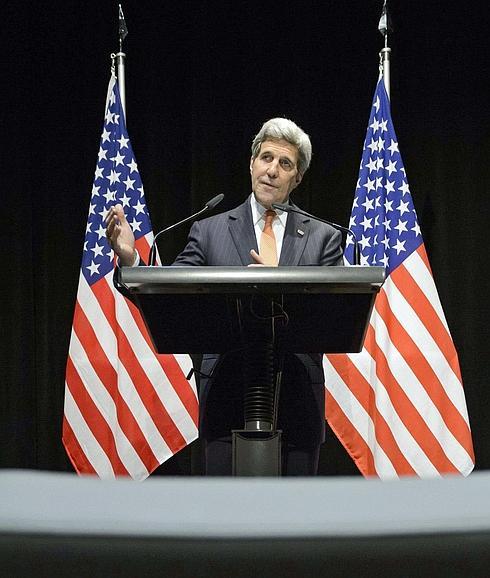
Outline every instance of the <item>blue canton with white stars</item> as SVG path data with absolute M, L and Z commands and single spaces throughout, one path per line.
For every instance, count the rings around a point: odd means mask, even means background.
M 105 218 L 110 207 L 118 203 L 122 205 L 127 219 L 137 240 L 150 231 L 151 225 L 145 202 L 143 187 L 126 128 L 117 82 L 112 82 L 113 86 L 109 96 L 94 178 L 82 259 L 82 273 L 91 286 L 114 269 L 114 254 L 106 238 Z
M 381 78 L 377 84 L 361 161 L 360 171 L 349 225 L 356 235 L 360 246 L 361 258 L 361 265 L 385 266 L 387 275 L 424 242 L 421 234 L 400 153 L 398 147 L 398 143 L 391 118 L 389 102 L 383 80 Z M 349 235 L 345 252 L 346 260 L 353 264 L 353 243 Z

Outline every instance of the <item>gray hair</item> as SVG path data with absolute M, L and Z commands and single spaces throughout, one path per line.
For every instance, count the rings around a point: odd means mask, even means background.
M 312 154 L 312 148 L 309 136 L 297 125 L 291 120 L 284 118 L 273 118 L 264 123 L 252 142 L 252 160 L 258 156 L 262 143 L 268 140 L 278 140 L 283 139 L 298 148 L 298 172 L 302 175 L 306 172 L 310 165 Z

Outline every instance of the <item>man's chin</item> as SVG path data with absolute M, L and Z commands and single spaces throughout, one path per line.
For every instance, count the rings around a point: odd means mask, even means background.
M 254 194 L 256 201 L 261 205 L 267 208 L 270 208 L 270 206 L 273 201 L 273 196 L 265 193 L 262 191 L 255 191 Z
M 256 201 L 267 209 L 271 209 L 273 203 L 282 203 L 287 201 L 278 199 L 276 195 L 272 193 L 268 193 L 267 191 L 259 191 L 254 193 Z

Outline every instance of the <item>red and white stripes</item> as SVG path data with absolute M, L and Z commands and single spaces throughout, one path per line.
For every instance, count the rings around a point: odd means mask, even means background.
M 390 274 L 377 298 L 363 349 L 359 354 L 324 356 L 327 392 L 326 409 L 327 420 L 364 475 L 375 475 L 386 479 L 406 475 L 430 477 L 451 473 L 469 474 L 475 465 L 466 406 L 457 356 L 441 306 L 423 244 Z
M 185 378 L 191 367 L 190 357 L 183 355 L 160 355 L 156 354 L 140 314 L 134 306 L 113 288 L 111 272 L 91 287 L 81 274 L 79 285 L 67 365 L 63 441 L 72 462 L 79 473 L 94 473 L 103 478 L 126 475 L 138 480 L 146 478 L 156 467 L 197 437 L 198 407 L 195 385 Z M 141 238 L 137 245 L 140 254 L 147 256 L 150 239 Z

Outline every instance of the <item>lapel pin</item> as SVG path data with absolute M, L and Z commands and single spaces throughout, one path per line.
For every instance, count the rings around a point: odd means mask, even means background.
M 300 229 L 297 229 L 297 233 L 301 236 L 305 235 L 304 234 L 304 231 Z

